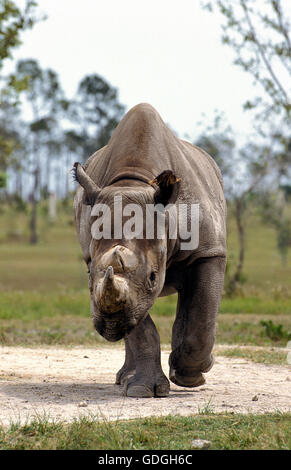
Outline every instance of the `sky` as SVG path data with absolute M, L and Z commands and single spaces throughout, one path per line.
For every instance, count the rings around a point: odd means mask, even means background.
M 147 102 L 154 106 L 168 125 L 182 137 L 195 138 L 201 129 L 198 125 L 199 121 L 207 122 L 212 120 L 215 110 L 224 111 L 229 122 L 239 136 L 246 136 L 252 129 L 250 115 L 242 111 L 243 103 L 254 96 L 255 92 L 251 77 L 232 64 L 234 57 L 232 50 L 221 44 L 221 17 L 202 10 L 200 0 L 38 0 L 39 10 L 47 15 L 47 19 L 36 24 L 33 29 L 22 34 L 23 44 L 13 53 L 13 60 L 35 57 L 43 68 L 51 67 L 59 74 L 61 83 L 68 97 L 72 98 L 77 88 L 78 83 L 86 74 L 97 73 L 119 89 L 119 100 L 129 109 L 140 102 Z

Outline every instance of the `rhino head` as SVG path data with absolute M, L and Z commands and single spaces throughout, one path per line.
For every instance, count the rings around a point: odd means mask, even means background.
M 94 325 L 97 331 L 106 339 L 110 341 L 117 341 L 125 336 L 145 317 L 163 288 L 165 279 L 167 255 L 167 238 L 161 239 L 156 238 L 147 240 L 145 236 L 141 238 L 126 239 L 123 235 L 122 239 L 114 239 L 114 233 L 111 238 L 92 239 L 90 244 L 89 277 L 89 287 L 91 299 L 91 311 Z M 95 203 L 104 204 L 112 209 L 109 216 L 115 221 L 114 207 L 113 203 L 115 195 L 121 195 L 124 202 L 137 203 L 142 209 L 145 215 L 145 204 L 163 204 L 174 203 L 178 194 L 180 180 L 169 171 L 164 172 L 148 184 L 140 182 L 119 182 L 101 189 L 92 180 L 80 164 L 74 164 L 75 178 L 84 189 L 83 203 L 94 207 Z

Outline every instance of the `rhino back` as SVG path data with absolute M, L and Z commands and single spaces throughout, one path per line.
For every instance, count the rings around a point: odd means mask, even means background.
M 225 218 L 226 212 L 221 173 L 215 162 L 207 153 L 188 142 L 178 139 L 174 134 L 165 124 L 156 110 L 149 104 L 143 103 L 134 107 L 125 115 L 116 128 L 108 144 L 90 157 L 85 164 L 86 172 L 101 189 L 123 178 L 139 179 L 147 182 L 165 170 L 171 169 L 182 181 L 177 203 L 195 203 L 200 205 L 199 217 L 200 231 L 199 237 L 200 241 L 198 249 L 190 256 L 214 256 L 225 255 Z M 81 245 L 87 246 L 90 238 L 90 215 L 87 208 L 82 205 L 82 188 L 78 188 L 75 200 L 76 221 L 77 229 L 82 239 Z M 179 259 L 189 257 L 190 253 L 179 253 Z

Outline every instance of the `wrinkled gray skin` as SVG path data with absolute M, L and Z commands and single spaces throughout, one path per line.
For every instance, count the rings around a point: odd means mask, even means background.
M 148 312 L 157 297 L 178 292 L 177 311 L 172 333 L 172 350 L 169 361 L 171 381 L 181 386 L 194 387 L 206 382 L 202 373 L 209 371 L 213 364 L 212 350 L 215 338 L 216 320 L 222 293 L 226 258 L 225 223 L 226 211 L 222 179 L 219 169 L 211 157 L 199 148 L 179 139 L 169 130 L 153 107 L 147 104 L 139 104 L 130 110 L 119 123 L 108 144 L 89 158 L 84 167 L 75 163 L 75 175 L 79 185 L 74 202 L 76 225 L 84 259 L 88 266 L 92 317 L 96 330 L 109 341 L 116 341 L 124 337 L 126 352 L 125 363 L 116 376 L 116 384 L 124 384 L 124 393 L 128 396 L 138 397 L 165 396 L 169 394 L 169 382 L 161 368 L 159 335 Z M 91 235 L 92 220 L 91 211 L 95 203 L 105 203 L 112 207 L 114 195 L 122 195 L 124 201 L 138 203 L 143 209 L 146 203 L 199 203 L 199 247 L 191 251 L 180 250 L 181 240 L 137 240 L 94 240 Z M 168 169 L 169 178 L 157 177 Z

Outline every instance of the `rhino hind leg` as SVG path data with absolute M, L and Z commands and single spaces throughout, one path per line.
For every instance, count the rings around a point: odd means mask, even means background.
M 119 382 L 123 382 L 124 388 L 124 395 L 131 397 L 161 397 L 168 396 L 170 387 L 169 382 L 162 369 L 161 364 L 160 339 L 155 326 L 149 314 L 141 323 L 137 325 L 127 337 L 127 350 L 131 356 L 131 366 L 135 362 L 135 370 L 131 369 L 131 374 L 127 368 L 127 375 L 124 375 L 124 370 L 119 371 L 118 376 L 122 375 Z
M 225 267 L 225 258 L 220 257 L 202 259 L 197 262 L 186 272 L 183 287 L 179 292 L 176 319 L 173 326 L 172 339 L 172 352 L 169 359 L 170 371 L 170 380 L 177 385 L 185 387 L 196 387 L 204 384 L 205 380 L 203 372 L 208 372 L 213 365 L 214 359 L 211 353 L 214 345 L 216 330 L 216 322 L 222 293 Z

